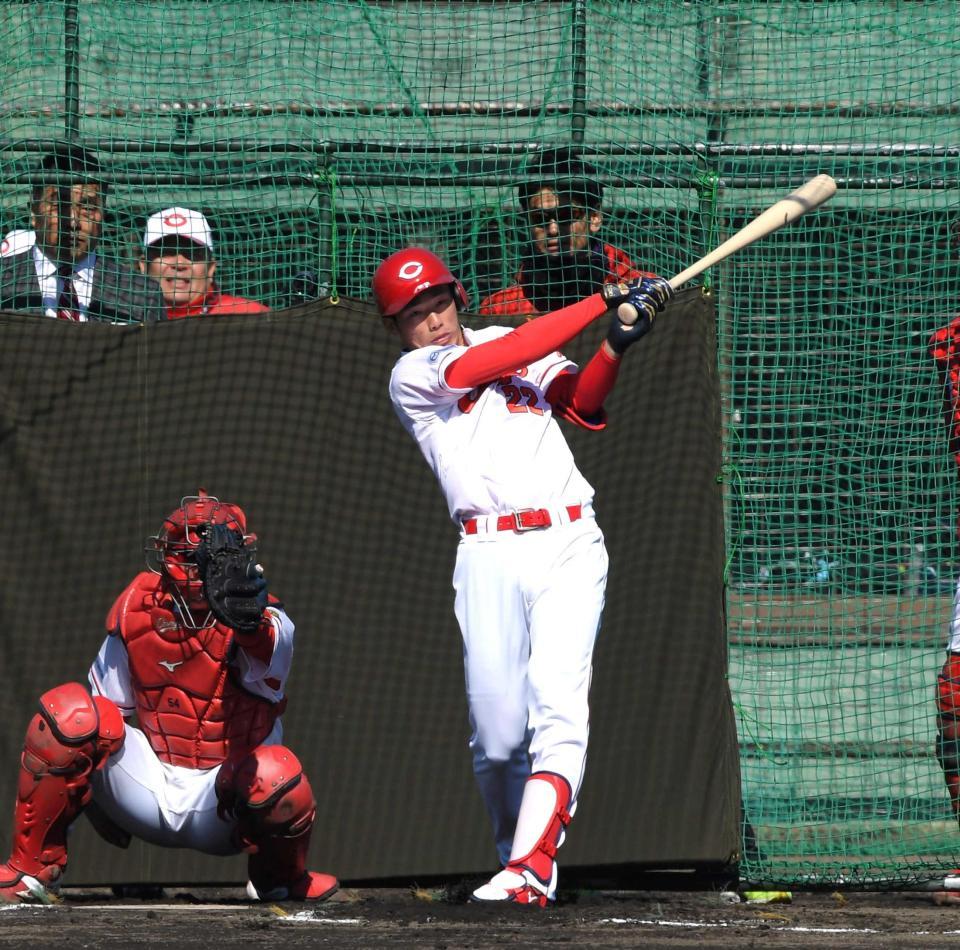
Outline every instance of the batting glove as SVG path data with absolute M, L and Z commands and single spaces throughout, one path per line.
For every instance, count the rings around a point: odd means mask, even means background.
M 630 283 L 605 284 L 601 291 L 612 312 L 610 329 L 606 338 L 612 350 L 621 355 L 634 343 L 649 331 L 657 314 L 663 310 L 666 304 L 674 295 L 673 289 L 667 280 L 658 277 L 642 278 Z M 624 317 L 636 313 L 635 322 L 625 322 Z

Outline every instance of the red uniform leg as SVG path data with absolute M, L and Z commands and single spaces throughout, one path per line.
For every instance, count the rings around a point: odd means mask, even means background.
M 938 730 L 936 749 L 937 758 L 942 769 L 955 817 L 960 821 L 960 654 L 949 653 L 938 676 L 937 688 Z M 949 890 L 960 890 L 960 870 L 955 870 L 945 876 L 943 886 Z
M 0 867 L 0 902 L 34 901 L 50 902 L 59 885 L 67 860 L 66 835 L 70 825 L 91 798 L 91 774 L 122 746 L 124 731 L 123 718 L 115 704 L 101 697 L 92 697 L 79 683 L 69 683 L 54 688 L 41 696 L 40 709 L 28 726 L 21 760 L 10 859 Z
M 248 871 L 249 875 L 248 894 L 255 900 L 324 900 L 338 889 L 338 881 L 334 876 L 306 870 L 306 858 L 316 812 L 316 803 L 309 783 L 296 756 L 284 746 L 260 746 L 240 761 L 228 761 L 223 764 L 217 777 L 216 790 L 222 813 L 236 816 L 238 841 L 249 854 Z
M 960 654 L 949 653 L 939 675 L 937 685 L 938 731 L 936 752 L 938 760 L 942 768 L 955 816 L 960 820 Z
M 542 906 L 555 899 L 556 877 L 556 852 L 563 840 L 564 830 L 570 821 L 571 788 L 566 779 L 557 774 L 549 772 L 535 772 L 527 780 L 521 805 L 511 858 L 505 868 L 484 885 L 473 892 L 472 899 L 479 902 L 512 902 Z

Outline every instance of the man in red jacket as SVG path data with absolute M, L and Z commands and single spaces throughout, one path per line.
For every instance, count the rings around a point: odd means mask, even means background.
M 625 252 L 601 240 L 603 186 L 596 179 L 596 169 L 566 151 L 558 148 L 543 152 L 529 170 L 534 178 L 518 185 L 518 197 L 528 231 L 528 238 L 521 253 L 521 266 L 513 284 L 490 295 L 480 303 L 479 314 L 494 316 L 518 314 L 534 316 L 568 306 L 598 291 L 603 284 L 630 281 L 655 275 L 637 268 Z
M 158 212 L 148 219 L 143 241 L 144 254 L 139 263 L 140 271 L 157 281 L 164 298 L 169 319 L 210 314 L 264 312 L 270 309 L 259 302 L 223 293 L 216 284 L 214 278 L 217 267 L 211 228 L 205 216 L 200 212 L 180 207 L 171 207 Z

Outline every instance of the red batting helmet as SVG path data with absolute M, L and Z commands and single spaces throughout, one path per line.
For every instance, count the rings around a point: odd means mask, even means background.
M 426 249 L 411 247 L 394 253 L 386 258 L 378 267 L 373 278 L 372 287 L 375 300 L 382 316 L 394 316 L 410 303 L 419 294 L 433 286 L 452 285 L 455 300 L 464 310 L 468 305 L 468 299 L 464 287 L 439 257 Z

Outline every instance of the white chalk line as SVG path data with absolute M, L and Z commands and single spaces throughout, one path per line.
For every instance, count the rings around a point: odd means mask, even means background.
M 693 928 L 725 928 L 748 925 L 754 922 L 749 920 L 737 921 L 708 922 L 659 920 L 632 918 L 603 918 L 597 923 L 622 925 L 627 924 Z M 877 934 L 887 932 L 868 928 L 837 928 L 793 926 L 786 925 L 774 927 L 779 931 L 821 934 Z M 903 932 L 903 936 L 953 935 L 960 934 L 960 930 Z M 769 926 L 774 926 L 773 922 L 763 921 Z

